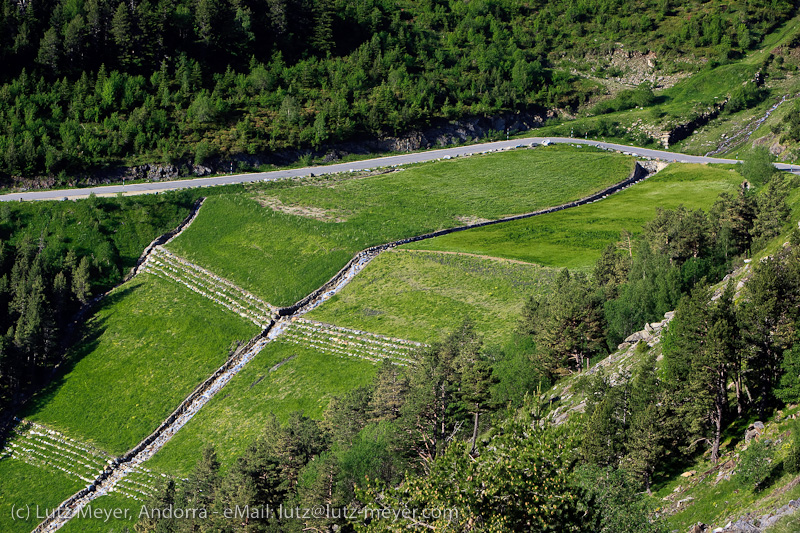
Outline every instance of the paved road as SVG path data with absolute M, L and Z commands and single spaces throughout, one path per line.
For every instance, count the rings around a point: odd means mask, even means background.
M 737 163 L 738 160 L 688 155 L 658 150 L 647 149 L 592 140 L 552 137 L 530 137 L 525 138 L 463 146 L 377 158 L 354 162 L 257 173 L 241 174 L 158 182 L 152 182 L 124 185 L 111 185 L 77 189 L 33 191 L 0 195 L 0 201 L 45 200 L 77 199 L 87 197 L 93 193 L 99 196 L 111 196 L 121 193 L 125 195 L 149 194 L 171 190 L 276 180 L 281 178 L 307 176 L 312 173 L 320 175 L 400 165 L 495 151 L 543 142 L 584 144 L 627 153 L 631 155 L 673 162 L 696 163 Z M 800 174 L 800 165 L 792 165 L 776 163 L 777 168 Z

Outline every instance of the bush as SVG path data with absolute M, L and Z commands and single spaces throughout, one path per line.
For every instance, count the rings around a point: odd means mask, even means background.
M 792 441 L 787 455 L 784 461 L 784 469 L 791 474 L 796 474 L 800 473 L 800 418 L 799 420 L 795 420 L 792 426 Z
M 766 485 L 765 483 L 770 476 L 772 469 L 773 450 L 768 441 L 759 440 L 751 443 L 747 449 L 742 454 L 736 472 L 738 479 L 745 485 L 752 486 L 754 490 L 759 491 L 763 489 Z
M 766 184 L 775 172 L 775 168 L 772 163 L 773 157 L 769 151 L 764 146 L 754 147 L 751 153 L 742 164 L 740 172 L 751 184 L 758 186 Z

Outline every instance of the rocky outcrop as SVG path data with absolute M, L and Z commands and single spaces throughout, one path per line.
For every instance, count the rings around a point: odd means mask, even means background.
M 707 124 L 719 116 L 729 99 L 726 99 L 709 107 L 706 111 L 700 113 L 690 120 L 682 124 L 678 125 L 663 133 L 660 139 L 665 148 L 688 137 L 699 128 Z
M 714 529 L 712 533 L 760 533 L 764 532 L 783 518 L 795 514 L 800 510 L 800 499 L 796 499 L 791 501 L 772 512 L 756 517 L 746 516 L 734 522 L 730 522 L 723 527 Z

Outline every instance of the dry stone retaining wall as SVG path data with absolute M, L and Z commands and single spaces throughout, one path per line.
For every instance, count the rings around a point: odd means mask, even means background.
M 306 312 L 319 305 L 319 299 L 330 293 L 335 293 L 374 258 L 383 251 L 402 245 L 420 241 L 470 229 L 478 228 L 511 221 L 520 220 L 592 203 L 603 199 L 610 195 L 625 189 L 636 183 L 645 179 L 662 168 L 649 162 L 636 162 L 631 175 L 623 181 L 584 198 L 557 206 L 528 213 L 441 230 L 368 248 L 358 253 L 335 275 L 326 284 L 291 306 L 281 308 L 277 311 L 279 316 L 288 316 Z

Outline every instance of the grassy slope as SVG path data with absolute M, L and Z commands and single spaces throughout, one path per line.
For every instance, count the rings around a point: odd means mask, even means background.
M 407 248 L 477 253 L 532 262 L 542 265 L 575 268 L 590 268 L 604 247 L 619 240 L 620 232 L 625 229 L 632 232 L 639 231 L 642 225 L 654 217 L 656 206 L 671 208 L 682 204 L 689 208 L 709 208 L 723 190 L 732 190 L 742 181 L 742 177 L 734 171 L 700 165 L 677 165 L 673 164 L 647 180 L 600 202 L 547 215 L 500 225 L 466 231 L 412 244 Z
M 599 122 L 618 123 L 625 127 L 634 126 L 643 123 L 663 131 L 676 124 L 685 122 L 696 113 L 704 111 L 713 103 L 721 101 L 745 81 L 752 79 L 771 50 L 787 42 L 792 38 L 800 24 L 800 14 L 765 37 L 759 49 L 751 52 L 744 58 L 712 68 L 705 68 L 678 82 L 672 87 L 656 92 L 657 102 L 648 108 L 623 111 L 596 116 L 581 116 L 575 120 L 537 130 L 538 134 L 546 136 L 564 136 L 573 131 L 579 134 L 587 129 L 596 129 Z M 744 110 L 733 115 L 724 115 L 703 128 L 701 133 L 671 146 L 670 150 L 701 155 L 709 151 L 710 144 L 719 142 L 723 133 L 730 134 L 731 124 L 745 121 L 750 116 L 758 115 L 757 110 L 765 110 L 787 91 L 783 84 L 779 84 L 770 93 L 764 104 L 757 106 L 755 110 Z M 620 137 L 609 136 L 603 138 L 627 144 L 637 144 Z M 772 85 L 771 79 L 767 85 Z M 724 126 L 718 127 L 718 122 Z
M 666 518 L 668 530 L 677 529 L 684 530 L 692 524 L 701 522 L 719 527 L 748 513 L 760 516 L 800 496 L 800 485 L 786 490 L 780 490 L 792 481 L 796 476 L 781 472 L 781 462 L 785 453 L 785 446 L 778 446 L 775 464 L 774 474 L 765 490 L 758 492 L 743 484 L 734 473 L 729 480 L 722 480 L 716 484 L 716 471 L 704 479 L 695 477 L 686 479 L 679 476 L 682 471 L 696 470 L 699 475 L 711 469 L 714 465 L 710 463 L 705 455 L 679 471 L 669 473 L 670 477 L 655 487 L 654 500 L 656 505 L 663 504 L 663 498 L 677 491 L 681 494 L 676 499 L 695 498 L 680 511 Z M 742 452 L 744 433 L 748 424 L 757 418 L 751 420 L 739 421 L 726 430 L 721 448 L 723 454 L 720 465 L 733 458 L 733 451 Z M 767 428 L 763 437 L 774 441 L 789 431 L 788 421 L 784 416 L 779 420 L 772 418 L 765 420 Z
M 216 396 L 148 463 L 148 467 L 183 476 L 189 472 L 199 459 L 202 448 L 207 444 L 213 444 L 222 463 L 226 464 L 245 452 L 247 447 L 263 429 L 264 420 L 271 413 L 284 421 L 290 412 L 301 410 L 309 417 L 320 418 L 331 397 L 341 395 L 354 388 L 369 383 L 376 370 L 376 365 L 357 358 L 339 357 L 296 346 L 279 340 L 271 343 L 228 384 L 222 394 Z M 269 369 L 293 355 L 298 356 L 273 372 Z
M 632 160 L 625 156 L 566 147 L 536 150 L 524 150 L 452 161 L 421 164 L 399 172 L 353 180 L 326 179 L 315 182 L 286 182 L 262 185 L 252 195 L 277 197 L 283 204 L 336 210 L 330 215 L 346 218 L 344 222 L 323 221 L 276 212 L 249 199 L 228 197 L 210 198 L 191 227 L 170 245 L 173 250 L 256 293 L 274 305 L 285 305 L 295 302 L 328 280 L 355 252 L 368 246 L 462 224 L 456 217 L 496 218 L 503 215 L 529 211 L 579 198 L 625 178 L 631 170 Z
M 145 503 L 113 493 L 99 497 L 83 509 L 84 514 L 69 521 L 60 531 L 64 533 L 122 533 L 127 528 L 132 532 Z M 106 513 L 117 513 L 116 515 Z
M 42 520 L 36 517 L 36 506 L 40 507 L 40 515 L 46 514 L 45 508 L 52 509 L 68 497 L 86 485 L 79 479 L 69 477 L 56 469 L 46 470 L 12 458 L 0 459 L 0 530 L 4 533 L 30 532 Z M 30 505 L 30 518 L 26 520 L 12 520 L 12 508 L 24 507 Z
M 257 327 L 181 286 L 147 275 L 143 275 L 114 291 L 87 325 L 85 337 L 70 354 L 75 365 L 29 403 L 23 417 L 48 425 L 78 440 L 90 441 L 99 447 L 116 454 L 126 451 L 157 427 L 185 396 L 225 360 L 232 340 L 247 340 L 257 333 Z
M 501 342 L 507 339 L 516 324 L 525 300 L 531 293 L 546 290 L 554 272 L 534 265 L 452 254 L 398 251 L 381 254 L 340 293 L 308 315 L 309 318 L 368 331 L 425 342 L 438 341 L 468 316 L 473 319 L 477 329 L 488 342 Z

